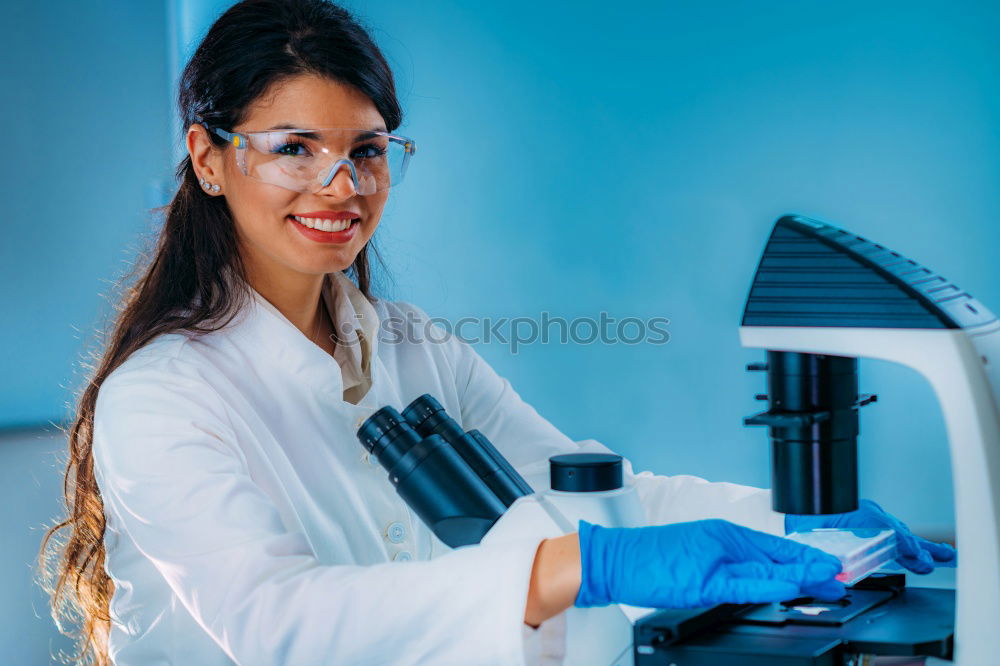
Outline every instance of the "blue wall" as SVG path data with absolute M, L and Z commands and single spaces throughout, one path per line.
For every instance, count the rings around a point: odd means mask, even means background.
M 368 22 L 391 57 L 408 117 L 405 129 L 420 146 L 406 184 L 394 193 L 379 232 L 398 286 L 396 295 L 452 320 L 465 316 L 611 316 L 670 317 L 671 342 L 664 346 L 532 344 L 513 356 L 503 344 L 481 345 L 479 350 L 544 415 L 574 438 L 594 437 L 632 458 L 637 467 L 768 486 L 766 433 L 741 427 L 741 418 L 760 408 L 751 397 L 763 389 L 762 378 L 742 371 L 757 355 L 738 346 L 737 325 L 753 270 L 773 220 L 790 210 L 836 223 L 923 262 L 1000 311 L 998 191 L 1000 176 L 999 10 L 988 3 L 603 2 L 393 3 L 355 1 L 350 4 Z M 952 524 L 951 482 L 942 421 L 928 385 L 909 369 L 870 360 L 862 364 L 863 390 L 880 394 L 880 402 L 862 411 L 861 489 L 924 531 L 947 532 Z
M 0 75 L 4 91 L 0 111 L 4 156 L 0 163 L 0 207 L 3 211 L 0 247 L 0 422 L 0 574 L 0 665 L 38 666 L 56 663 L 50 656 L 73 647 L 58 633 L 48 614 L 47 597 L 32 581 L 32 568 L 44 530 L 61 509 L 61 470 L 66 444 L 58 434 L 12 430 L 12 426 L 66 418 L 66 402 L 83 377 L 72 370 L 87 343 L 94 342 L 94 327 L 111 309 L 103 299 L 154 226 L 148 209 L 162 202 L 162 187 L 169 173 L 166 11 L 163 2 L 28 2 L 4 3 L 0 32 Z
M 9 3 L 4 6 L 2 61 L 4 101 L 0 108 L 6 158 L 0 161 L 0 205 L 3 211 L 3 236 L 0 245 L 0 307 L 5 325 L 0 330 L 0 428 L 62 420 L 68 415 L 65 404 L 84 377 L 71 370 L 86 346 L 94 342 L 94 325 L 111 311 L 104 297 L 144 243 L 155 222 L 148 209 L 163 202 L 161 189 L 170 173 L 167 140 L 171 93 L 167 89 L 166 13 L 163 2 L 95 2 Z

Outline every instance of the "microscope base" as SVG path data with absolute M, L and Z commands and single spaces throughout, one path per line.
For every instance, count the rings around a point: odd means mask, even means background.
M 660 611 L 640 620 L 635 627 L 635 666 L 667 666 L 674 664 L 697 666 L 849 666 L 860 655 L 934 657 L 952 659 L 955 615 L 955 590 L 903 587 L 904 576 L 897 574 L 884 576 L 876 574 L 851 589 L 845 603 L 822 604 L 808 600 L 796 604 L 734 605 L 687 611 Z

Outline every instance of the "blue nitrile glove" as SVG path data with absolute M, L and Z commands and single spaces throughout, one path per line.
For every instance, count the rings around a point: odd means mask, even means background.
M 861 500 L 857 511 L 840 514 L 816 515 L 799 515 L 787 514 L 785 519 L 786 533 L 822 528 L 872 528 L 891 529 L 896 532 L 898 554 L 897 563 L 914 573 L 925 574 L 934 570 L 936 564 L 944 566 L 955 566 L 957 562 L 957 554 L 955 548 L 946 543 L 936 543 L 914 535 L 904 523 L 886 512 L 875 502 L 868 500 Z
M 834 556 L 789 540 L 736 525 L 725 520 L 712 520 L 634 528 L 607 528 L 578 521 L 583 579 L 574 606 L 587 607 L 621 603 L 643 607 L 672 608 L 695 608 L 727 603 L 761 603 L 787 600 L 803 596 L 838 599 L 845 595 L 845 586 L 834 578 L 841 570 L 840 562 Z

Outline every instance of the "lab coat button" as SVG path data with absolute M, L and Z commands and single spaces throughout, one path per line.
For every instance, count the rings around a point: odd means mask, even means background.
M 399 522 L 394 522 L 387 526 L 386 534 L 390 542 L 399 544 L 405 539 L 406 533 L 404 525 Z
M 408 561 L 412 560 L 412 554 L 408 551 L 401 551 L 394 555 L 393 560 L 396 561 Z

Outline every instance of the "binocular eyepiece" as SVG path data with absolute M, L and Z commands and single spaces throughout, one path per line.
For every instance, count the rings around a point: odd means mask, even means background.
M 510 505 L 518 498 L 534 491 L 479 430 L 463 431 L 432 395 L 424 394 L 409 404 L 401 414 L 390 406 L 383 407 L 366 420 L 357 432 L 358 439 L 386 470 L 397 492 L 442 541 L 451 547 L 478 543 Z

